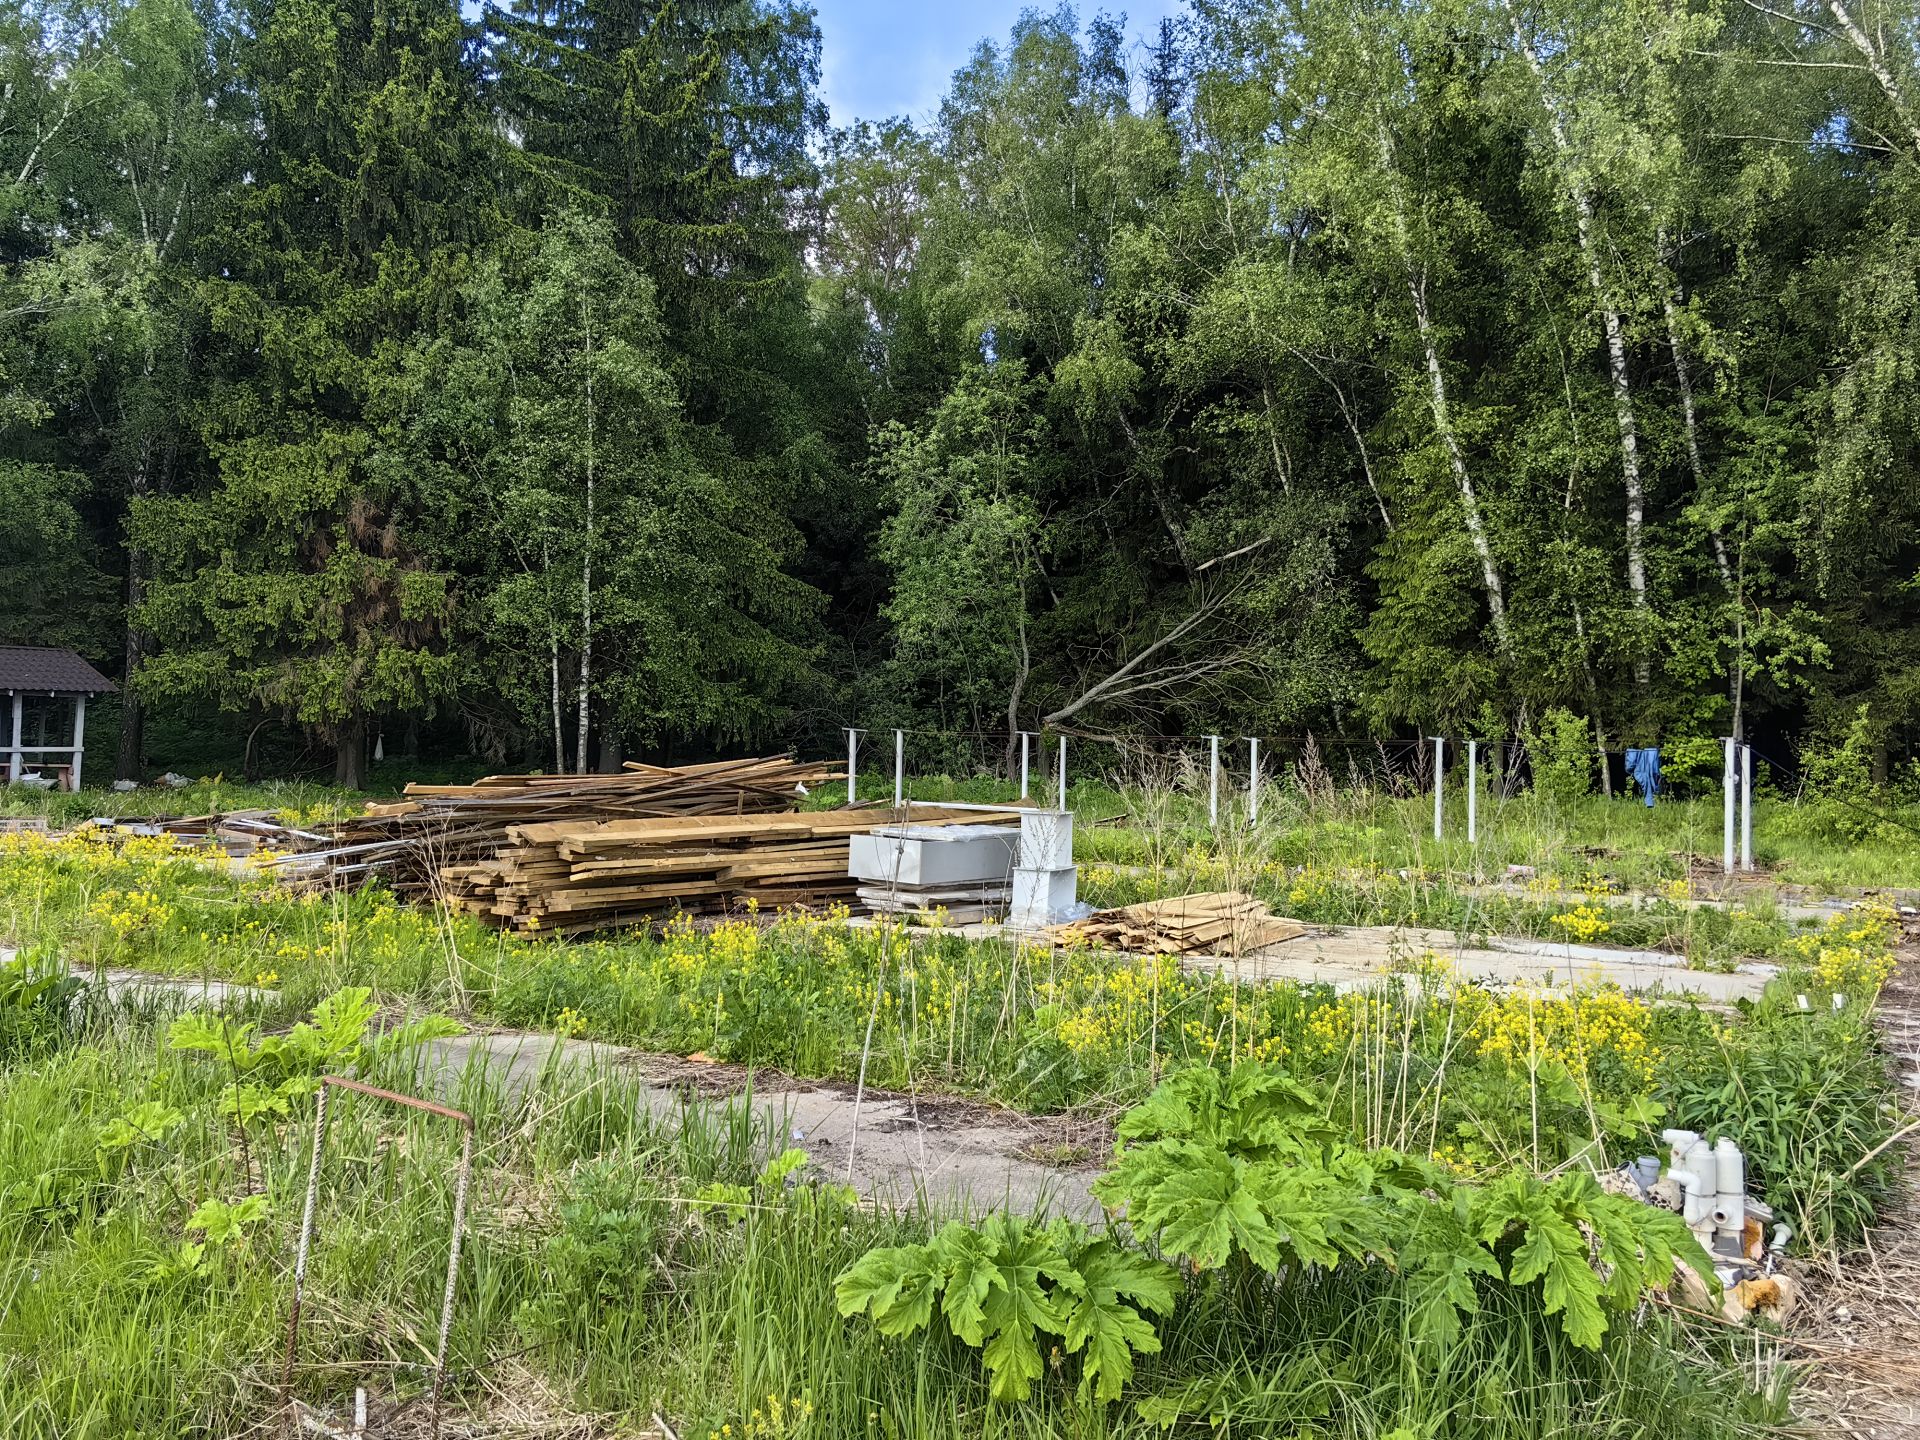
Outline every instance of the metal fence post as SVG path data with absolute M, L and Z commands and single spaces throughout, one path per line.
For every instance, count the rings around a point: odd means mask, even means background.
M 1477 740 L 1469 739 L 1467 743 L 1467 839 L 1470 846 L 1477 842 Z
M 1737 779 L 1735 753 L 1735 741 L 1731 736 L 1723 738 L 1724 756 L 1723 779 L 1723 872 L 1731 877 L 1735 870 L 1735 814 Z
M 896 808 L 902 807 L 905 802 L 904 763 L 904 731 L 896 728 L 895 734 L 896 740 L 894 802 Z
M 1031 767 L 1031 747 L 1032 733 L 1021 731 L 1020 736 L 1020 783 L 1019 798 L 1024 799 L 1029 798 Z
M 1752 747 L 1742 744 L 1741 749 L 1741 806 L 1740 869 L 1749 873 L 1753 870 L 1752 827 L 1753 784 L 1752 775 Z
M 862 731 L 849 727 L 846 731 L 848 739 L 847 770 L 847 804 L 851 805 L 856 803 L 856 772 L 858 745 L 858 738 Z
M 1057 809 L 1064 812 L 1067 808 L 1067 738 L 1063 733 L 1059 738 L 1057 788 Z
M 1250 759 L 1248 815 L 1249 826 L 1258 823 L 1260 773 L 1259 741 L 1257 737 L 1247 737 L 1250 748 Z
M 1208 736 L 1210 744 L 1209 805 L 1209 826 L 1218 829 L 1220 775 L 1221 771 L 1220 756 L 1221 737 L 1217 734 Z
M 1431 737 L 1434 749 L 1434 803 L 1433 836 L 1436 841 L 1443 837 L 1443 809 L 1444 793 L 1442 764 L 1445 739 L 1439 736 Z

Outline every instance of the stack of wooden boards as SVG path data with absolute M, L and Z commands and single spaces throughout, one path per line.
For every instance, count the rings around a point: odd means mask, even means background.
M 1131 952 L 1177 954 L 1201 951 L 1239 955 L 1304 935 L 1307 927 L 1293 920 L 1275 916 L 1264 902 L 1240 892 L 1207 892 L 1179 896 L 1100 912 L 1047 931 L 1056 942 L 1083 941 Z
M 408 784 L 402 802 L 372 804 L 336 829 L 329 845 L 289 859 L 280 867 L 287 878 L 353 885 L 378 874 L 403 893 L 435 890 L 442 867 L 487 859 L 507 844 L 511 828 L 539 824 L 714 816 L 743 817 L 793 810 L 805 790 L 845 777 L 835 762 L 800 762 L 783 756 L 669 767 L 630 763 L 619 773 L 584 775 L 497 775 L 466 785 Z
M 439 885 L 449 902 L 496 925 L 531 935 L 574 935 L 639 923 L 665 913 L 735 910 L 751 901 L 766 910 L 797 904 L 820 905 L 853 898 L 857 882 L 848 873 L 850 838 L 894 823 L 892 811 L 858 810 L 778 815 L 702 816 L 657 820 L 557 821 L 510 826 L 505 843 L 485 859 L 440 866 Z M 983 818 L 979 811 L 951 811 L 911 806 L 908 817 L 915 826 L 977 825 Z

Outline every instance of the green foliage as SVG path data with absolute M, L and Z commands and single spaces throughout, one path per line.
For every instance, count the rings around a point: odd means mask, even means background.
M 226 1257 L 244 1250 L 250 1229 L 268 1217 L 269 1205 L 266 1196 L 254 1194 L 233 1204 L 216 1198 L 201 1202 L 186 1221 L 185 1230 L 200 1233 L 200 1240 L 184 1240 L 150 1268 L 150 1279 L 161 1283 L 178 1282 L 207 1275 Z
M 1043 1336 L 1056 1336 L 1066 1354 L 1080 1356 L 1079 1397 L 1103 1404 L 1119 1397 L 1134 1371 L 1134 1355 L 1158 1353 L 1161 1343 L 1147 1314 L 1169 1315 L 1175 1302 L 1172 1268 L 1062 1220 L 1043 1226 L 997 1212 L 976 1227 L 950 1221 L 928 1244 L 875 1249 L 841 1273 L 834 1286 L 841 1315 L 868 1314 L 881 1333 L 898 1339 L 930 1326 L 936 1307 L 947 1330 L 962 1343 L 979 1351 L 996 1400 L 1024 1401 L 1047 1371 L 1040 1347 Z
M 77 1011 L 87 987 L 57 959 L 30 950 L 0 965 L 0 1061 L 56 1045 L 72 1035 Z
M 1330 1129 L 1314 1096 L 1270 1067 L 1247 1061 L 1228 1072 L 1193 1070 L 1171 1078 L 1123 1120 L 1114 1164 L 1094 1183 L 1097 1196 L 1161 1249 L 1203 1271 L 1239 1263 L 1270 1274 L 1383 1262 L 1408 1276 L 1411 1331 L 1421 1343 L 1449 1343 L 1459 1331 L 1459 1316 L 1479 1310 L 1476 1277 L 1504 1277 L 1513 1286 L 1540 1284 L 1546 1308 L 1576 1345 L 1595 1349 L 1607 1332 L 1609 1317 L 1634 1308 L 1645 1290 L 1668 1285 L 1676 1258 L 1712 1284 L 1711 1262 L 1676 1216 L 1604 1193 L 1581 1171 L 1545 1183 L 1516 1171 L 1480 1188 L 1452 1180 L 1439 1168 L 1387 1150 L 1357 1148 Z M 1597 1239 L 1599 1272 L 1590 1253 L 1589 1233 Z
M 1585 720 L 1567 709 L 1556 707 L 1544 712 L 1538 726 L 1527 737 L 1534 791 L 1541 798 L 1564 805 L 1589 794 L 1593 785 L 1595 750 L 1592 735 Z
M 1801 795 L 1795 807 L 1775 823 L 1781 832 L 1845 846 L 1877 839 L 1911 843 L 1915 832 L 1887 816 L 1890 797 L 1873 780 L 1871 764 L 1876 735 L 1867 705 L 1859 706 L 1841 734 L 1833 743 L 1808 747 L 1801 756 Z
M 462 1033 L 464 1027 L 444 1016 L 417 1016 L 376 1036 L 368 1030 L 378 1011 L 368 987 L 345 987 L 316 1003 L 308 1020 L 297 1021 L 286 1033 L 261 1035 L 257 1023 L 208 1012 L 191 1012 L 172 1021 L 167 1042 L 173 1051 L 205 1054 L 224 1064 L 233 1079 L 219 1096 L 220 1110 L 244 1126 L 259 1117 L 286 1117 L 296 1103 L 313 1093 L 319 1075 L 334 1068 L 351 1068 L 387 1054 L 408 1052 L 433 1039 Z

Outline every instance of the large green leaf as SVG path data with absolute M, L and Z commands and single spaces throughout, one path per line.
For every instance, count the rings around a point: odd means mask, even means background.
M 930 1246 L 914 1246 L 879 1248 L 863 1256 L 839 1275 L 835 1287 L 837 1309 L 844 1317 L 867 1311 L 882 1334 L 897 1338 L 923 1328 L 931 1318 L 939 1278 Z

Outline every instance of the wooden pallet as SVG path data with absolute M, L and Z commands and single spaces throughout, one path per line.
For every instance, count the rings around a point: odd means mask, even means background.
M 546 821 L 508 826 L 505 841 L 492 856 L 444 865 L 437 870 L 438 887 L 450 903 L 496 925 L 529 935 L 574 934 L 632 924 L 664 914 L 738 910 L 750 902 L 762 909 L 856 901 L 857 882 L 848 875 L 848 837 L 898 822 L 893 813 L 867 810 L 801 814 L 600 821 Z M 980 823 L 980 812 L 910 806 L 911 823 L 934 825 Z
M 1239 955 L 1302 936 L 1308 928 L 1295 920 L 1275 916 L 1264 902 L 1240 892 L 1202 892 L 1108 910 L 1048 930 L 1055 942 L 1093 943 L 1131 952 L 1174 954 L 1208 951 Z

